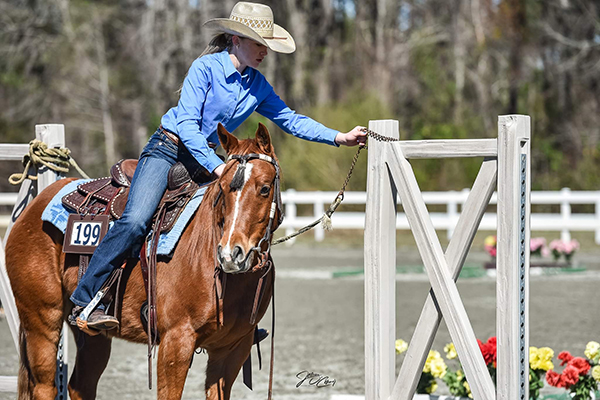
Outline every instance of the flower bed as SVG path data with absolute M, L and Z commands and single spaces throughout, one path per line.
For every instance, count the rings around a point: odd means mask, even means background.
M 530 239 L 530 267 L 557 268 L 573 268 L 573 256 L 579 248 L 579 243 L 575 240 L 565 241 L 558 239 L 552 240 L 549 246 L 546 245 L 546 239 L 539 237 Z M 484 269 L 496 269 L 497 241 L 496 236 L 487 236 L 484 241 L 484 249 L 493 259 L 489 262 L 484 263 Z
M 600 379 L 600 343 L 591 340 L 587 345 L 584 353 L 585 357 L 576 357 L 565 351 L 559 353 L 557 358 L 563 368 L 561 372 L 556 371 L 553 361 L 554 352 L 551 348 L 545 347 L 540 348 L 530 347 L 529 363 L 530 367 L 529 382 L 529 400 L 556 400 L 560 399 L 589 400 L 595 399 Z M 438 384 L 442 383 L 446 385 L 447 391 L 458 398 L 472 398 L 470 388 L 458 359 L 454 345 L 450 343 L 444 347 L 446 359 L 451 365 L 450 368 L 437 350 L 431 350 L 426 360 L 417 388 L 417 394 L 429 395 L 434 394 L 438 389 Z M 495 337 L 491 337 L 484 343 L 478 340 L 479 346 L 491 377 L 495 384 L 496 378 L 497 347 Z M 540 392 L 546 383 L 551 387 L 566 390 L 562 393 L 545 395 Z M 408 344 L 399 338 L 396 342 L 396 354 L 403 354 L 408 348 Z M 431 396 L 431 400 L 444 398 Z

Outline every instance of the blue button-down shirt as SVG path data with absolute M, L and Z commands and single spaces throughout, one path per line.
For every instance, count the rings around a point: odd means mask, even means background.
M 207 143 L 219 144 L 217 126 L 220 121 L 229 132 L 233 131 L 255 111 L 275 122 L 281 129 L 303 139 L 336 145 L 334 140 L 338 132 L 292 110 L 280 99 L 266 79 L 260 72 L 250 67 L 245 68 L 243 76 L 236 70 L 227 51 L 203 56 L 193 62 L 184 81 L 178 105 L 170 109 L 161 119 L 161 123 L 164 128 L 177 134 L 186 147 L 202 166 L 211 172 L 223 162 Z

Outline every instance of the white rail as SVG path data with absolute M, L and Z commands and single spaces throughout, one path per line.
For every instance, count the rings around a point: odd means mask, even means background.
M 554 231 L 560 232 L 562 240 L 570 240 L 572 232 L 582 231 L 595 232 L 595 242 L 600 245 L 600 191 L 571 191 L 568 187 L 558 191 L 532 191 L 531 196 L 532 211 L 531 216 L 531 229 L 537 231 Z M 282 227 L 288 234 L 319 218 L 336 196 L 337 192 L 303 192 L 290 189 L 282 193 L 282 199 L 285 205 L 285 217 Z M 433 192 L 422 192 L 426 205 L 445 205 L 445 211 L 431 213 L 434 225 L 437 230 L 446 230 L 449 240 L 459 217 L 460 211 L 469 194 L 469 188 L 461 191 Z M 343 207 L 332 216 L 333 227 L 339 229 L 364 229 L 364 211 L 347 212 L 343 211 Z M 366 192 L 346 192 L 342 205 L 366 205 Z M 480 226 L 480 230 L 496 230 L 496 213 L 490 211 L 484 215 Z M 0 193 L 0 205 L 14 205 L 17 198 L 17 193 Z M 560 213 L 540 213 L 535 210 L 535 205 L 555 205 L 560 207 Z M 396 228 L 400 230 L 409 230 L 408 222 L 404 213 L 400 211 L 397 216 Z M 572 213 L 572 205 L 593 205 L 595 213 Z M 312 206 L 309 215 L 298 215 L 298 208 L 301 204 Z M 319 227 L 315 229 L 315 240 L 320 241 L 324 240 L 324 230 Z M 0 227 L 5 228 L 10 220 L 10 215 L 0 215 Z M 496 194 L 494 193 L 490 204 L 496 204 Z
M 557 191 L 531 191 L 532 210 L 531 215 L 531 229 L 537 231 L 553 231 L 560 232 L 562 240 L 570 240 L 571 232 L 580 231 L 595 232 L 595 242 L 600 245 L 600 191 L 572 191 L 567 188 Z M 290 189 L 282 193 L 282 198 L 285 205 L 285 217 L 282 227 L 288 234 L 320 217 L 336 196 L 338 192 L 301 192 Z M 445 206 L 445 210 L 430 213 L 436 230 L 446 230 L 449 240 L 460 215 L 460 211 L 469 194 L 469 188 L 461 191 L 433 192 L 422 192 L 426 205 Z M 343 205 L 365 205 L 366 199 L 366 192 L 346 192 L 342 205 L 332 217 L 333 227 L 339 229 L 364 229 L 365 217 L 364 211 L 343 211 Z M 496 230 L 496 215 L 495 210 L 491 210 L 484 215 L 479 230 Z M 403 230 L 409 230 L 409 225 L 404 212 L 397 212 L 396 229 Z M 584 213 L 572 213 L 572 205 L 594 205 L 594 212 Z M 544 212 L 536 212 L 536 205 L 555 205 L 560 208 L 560 212 L 554 213 Z M 312 205 L 312 210 L 309 215 L 303 214 L 299 216 L 298 209 L 300 205 Z M 315 229 L 315 240 L 320 241 L 324 240 L 324 231 L 320 227 Z M 497 198 L 495 192 L 490 204 L 496 204 Z

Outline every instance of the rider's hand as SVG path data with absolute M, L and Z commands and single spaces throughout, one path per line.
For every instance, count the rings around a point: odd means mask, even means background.
M 221 164 L 213 170 L 213 173 L 217 178 L 221 176 L 225 168 L 225 163 Z
M 336 136 L 335 141 L 338 145 L 353 146 L 359 145 L 364 146 L 366 142 L 367 138 L 367 133 L 363 131 L 365 128 L 361 126 L 357 126 L 350 131 L 346 133 L 339 132 Z

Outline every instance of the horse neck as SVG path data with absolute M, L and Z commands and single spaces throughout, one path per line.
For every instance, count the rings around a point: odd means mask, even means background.
M 188 262 L 192 265 L 197 265 L 200 258 L 201 260 L 201 267 L 213 269 L 216 256 L 216 249 L 218 237 L 218 227 L 214 220 L 214 211 L 213 206 L 218 194 L 218 187 L 216 183 L 212 183 L 206 190 L 204 197 L 198 209 L 186 230 L 191 230 L 190 241 L 187 247 L 187 254 Z

